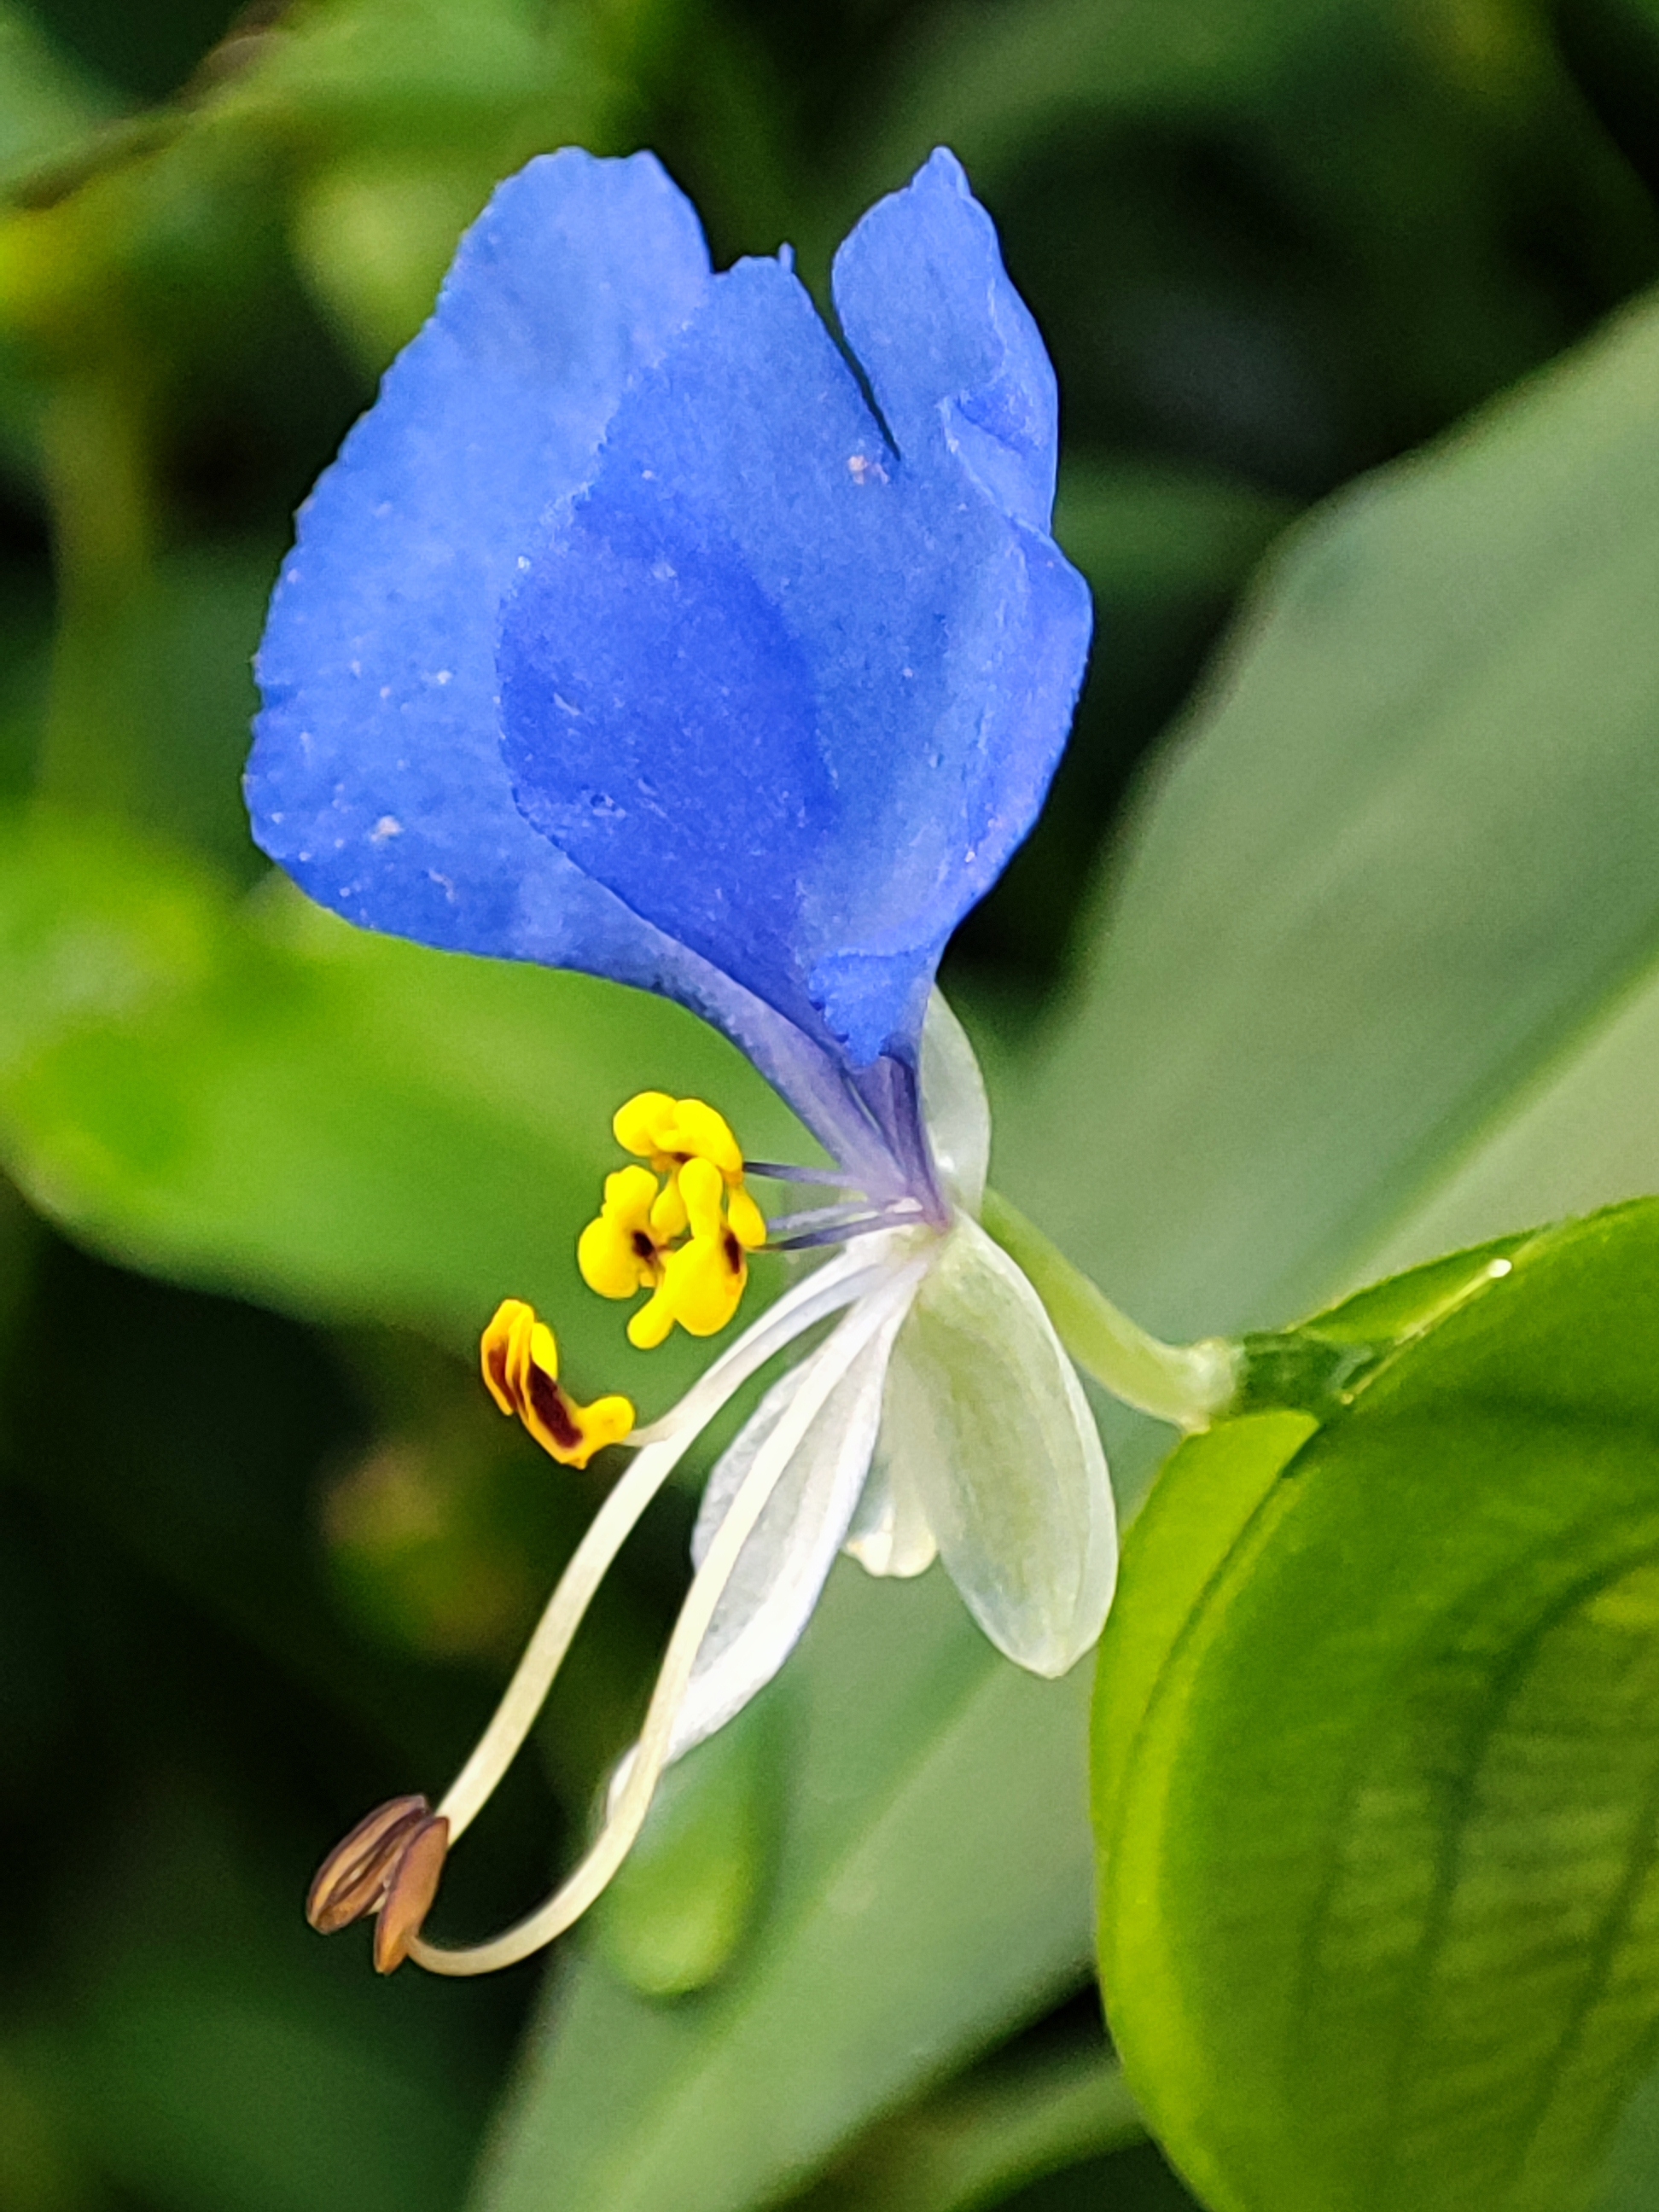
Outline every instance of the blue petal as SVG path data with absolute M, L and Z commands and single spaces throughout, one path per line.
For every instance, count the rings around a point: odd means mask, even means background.
M 298 543 L 281 579 L 256 666 L 265 699 L 246 787 L 256 836 L 313 896 L 361 924 L 447 947 L 578 965 L 666 988 L 678 953 L 530 830 L 514 805 L 499 749 L 495 658 L 501 603 L 539 515 L 584 482 L 626 380 L 691 313 L 709 283 L 708 258 L 694 211 L 649 155 L 610 163 L 573 150 L 538 161 L 501 187 L 464 242 L 432 320 L 386 375 L 380 396 L 301 511 Z
M 949 161 L 936 158 L 911 188 L 872 212 L 843 250 L 842 286 L 867 332 L 898 447 L 895 452 L 800 285 L 780 263 L 746 262 L 712 283 L 699 309 L 618 407 L 592 486 L 549 522 L 506 612 L 500 661 L 504 750 L 526 816 L 595 879 L 808 1032 L 817 1028 L 862 1067 L 886 1052 L 913 1062 L 926 996 L 946 938 L 1030 827 L 1064 741 L 1091 629 L 1086 589 L 1045 533 L 1053 460 L 1053 382 L 1033 327 L 1000 270 L 990 228 Z
M 246 787 L 258 842 L 315 898 L 359 924 L 443 947 L 583 969 L 676 997 L 723 1028 L 750 1054 L 829 1147 L 875 1189 L 896 1183 L 894 1151 L 834 1060 L 712 965 L 643 920 L 532 829 L 514 803 L 500 748 L 495 659 L 501 604 L 543 512 L 584 483 L 624 385 L 693 311 L 710 281 L 696 216 L 651 155 L 605 162 L 573 150 L 537 161 L 501 188 L 464 241 L 432 320 L 387 374 L 380 396 L 301 511 L 298 544 L 279 583 L 257 667 L 265 701 Z
M 1054 373 L 1035 323 L 1003 268 L 994 224 L 973 197 L 958 161 L 943 148 L 935 152 L 908 187 L 877 204 L 849 234 L 835 259 L 834 291 L 837 316 L 899 450 L 914 456 L 935 445 L 952 452 L 1013 519 L 1046 533 L 1051 517 L 1057 463 L 1058 401 Z

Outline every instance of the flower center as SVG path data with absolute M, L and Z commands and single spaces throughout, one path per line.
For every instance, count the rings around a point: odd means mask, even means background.
M 494 1401 L 561 1464 L 581 1468 L 605 1446 L 626 1442 L 637 1451 L 571 1559 L 490 1726 L 434 1814 L 423 1798 L 399 1798 L 372 1814 L 323 1863 L 309 1905 L 313 1925 L 326 1933 L 369 1914 L 376 1917 L 375 1966 L 385 1973 L 410 1955 L 434 1972 L 470 1974 L 509 1962 L 550 1940 L 586 1909 L 633 1843 L 673 1743 L 702 1641 L 744 1543 L 807 1431 L 865 1348 L 899 1322 L 927 1261 L 913 1233 L 927 1227 L 924 1202 L 908 1196 L 879 1206 L 860 1194 L 768 1223 L 745 1186 L 745 1173 L 850 1191 L 840 1171 L 746 1163 L 727 1122 L 704 1102 L 644 1091 L 618 1109 L 612 1129 L 634 1161 L 606 1176 L 601 1208 L 578 1240 L 579 1268 L 591 1289 L 617 1301 L 648 1293 L 629 1318 L 628 1337 L 640 1349 L 660 1345 L 677 1325 L 702 1338 L 726 1328 L 743 1297 L 752 1250 L 797 1252 L 902 1229 L 912 1234 L 846 1253 L 788 1291 L 715 1362 L 669 1415 L 638 1430 L 633 1404 L 617 1395 L 580 1404 L 560 1384 L 556 1334 L 524 1300 L 504 1299 L 480 1340 L 482 1376 Z M 665 1661 L 639 1744 L 618 1774 L 607 1825 L 585 1861 L 544 1906 L 492 1943 L 455 1953 L 426 1942 L 420 1933 L 450 1845 L 476 1815 L 522 1744 L 604 1573 L 691 1442 L 738 1389 L 799 1335 L 837 1312 L 843 1318 L 804 1370 L 795 1401 L 757 1454 L 691 1587 Z

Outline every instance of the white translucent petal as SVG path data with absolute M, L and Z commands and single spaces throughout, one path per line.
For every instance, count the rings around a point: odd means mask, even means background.
M 890 1364 L 880 1455 L 913 1482 L 947 1569 L 986 1633 L 1011 1659 L 1042 1675 L 1062 1674 L 1099 1636 L 1115 1584 L 1117 1554 L 1115 1519 L 1104 1454 L 1082 1388 L 1038 1297 L 1022 1272 L 972 1219 L 959 1217 L 913 1302 Z
M 937 1558 L 938 1548 L 915 1484 L 902 1471 L 913 1455 L 892 1438 L 890 1413 L 884 1413 L 878 1450 L 842 1549 L 874 1577 L 904 1579 L 921 1574 Z
M 934 1160 L 945 1194 L 955 1205 L 978 1218 L 988 1176 L 991 1139 L 990 1114 L 983 1080 L 968 1036 L 938 988 L 931 994 L 924 1024 L 921 1060 L 921 1106 Z
M 776 1672 L 804 1631 L 858 1504 L 879 1426 L 886 1368 L 908 1300 L 855 1357 L 804 1437 L 747 1542 L 698 1650 L 684 1704 L 675 1723 L 671 1757 L 678 1757 L 727 1722 Z M 806 1373 L 834 1347 L 834 1339 L 775 1383 L 711 1474 L 693 1537 L 693 1560 L 700 1565 L 738 1489 L 792 1402 Z

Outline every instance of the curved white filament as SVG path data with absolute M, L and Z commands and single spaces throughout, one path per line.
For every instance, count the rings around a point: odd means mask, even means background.
M 604 1576 L 635 1524 L 702 1429 L 749 1378 L 784 1346 L 828 1314 L 854 1302 L 888 1268 L 866 1254 L 831 1261 L 781 1298 L 712 1365 L 664 1419 L 637 1433 L 641 1449 L 595 1516 L 553 1592 L 494 1717 L 436 1810 L 450 1822 L 451 1845 L 475 1818 L 522 1746 Z
M 700 1646 L 745 1543 L 814 1420 L 860 1354 L 909 1297 L 927 1263 L 921 1261 L 896 1269 L 883 1268 L 884 1281 L 843 1319 L 820 1353 L 737 1492 L 688 1593 L 666 1650 L 627 1778 L 603 1830 L 583 1861 L 543 1905 L 501 1936 L 479 1946 L 453 1950 L 416 1939 L 409 1954 L 430 1971 L 453 1977 L 483 1973 L 514 1963 L 555 1939 L 585 1912 L 610 1881 L 638 1836 L 670 1751 L 679 1709 L 685 1698 Z

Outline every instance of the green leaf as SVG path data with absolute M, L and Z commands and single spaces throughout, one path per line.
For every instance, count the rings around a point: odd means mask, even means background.
M 1659 773 L 1652 737 L 1658 690 L 1659 310 L 1650 303 L 1436 451 L 1363 483 L 1291 532 L 1141 808 L 1093 920 L 1094 955 L 998 1181 L 1142 1322 L 1166 1336 L 1279 1323 L 1352 1285 L 1442 1251 L 1659 1184 L 1659 1123 L 1638 1109 L 1659 1061 Z M 1076 1172 L 1085 1133 L 1091 1154 L 1134 1172 Z
M 970 160 L 1006 161 L 1029 138 L 1078 115 L 1181 114 L 1209 106 L 1236 110 L 1282 74 L 1286 60 L 1318 33 L 1336 38 L 1364 14 L 1364 0 L 1292 0 L 1273 10 L 1243 9 L 1226 0 L 1175 0 L 1156 7 L 1124 0 L 1108 8 L 1084 0 L 1005 0 L 981 12 L 970 39 L 936 40 L 911 96 L 933 131 Z
M 112 2185 L 115 2201 L 201 2212 L 446 2212 L 454 2203 L 489 2086 L 481 2006 L 471 2007 L 471 2033 L 421 1998 L 388 2005 L 383 1987 L 323 1951 L 294 1911 L 291 1843 L 241 1834 L 202 1785 L 156 1778 L 114 1834 L 97 1834 L 76 1887 L 75 1925 L 23 2051 L 49 2117 L 71 2118 L 74 2153 Z
M 780 1692 L 760 1698 L 665 1774 L 641 1836 L 596 1910 L 596 1935 L 607 1963 L 625 1983 L 647 1997 L 672 1999 L 708 1987 L 726 1970 L 754 1923 L 775 1860 L 781 1794 Z
M 999 1183 L 1130 1312 L 1176 1339 L 1281 1323 L 1397 1264 L 1659 1183 L 1659 313 L 1649 307 L 1443 447 L 1358 488 L 1291 536 L 1183 740 L 1148 789 L 1128 857 L 1093 921 L 1097 952 L 1048 1048 L 993 1075 Z M 1083 1683 L 1025 1684 L 984 1651 L 947 1593 L 863 1587 L 843 1569 L 790 1671 L 814 1709 L 854 1714 L 869 1765 L 849 1775 L 825 1745 L 804 1744 L 775 1902 L 739 1970 L 694 2014 L 653 2010 L 587 1961 L 558 1983 L 478 2199 L 493 2212 L 702 2212 L 769 2200 L 867 2121 L 1061 1991 L 1085 1971 L 1091 1911 L 1073 1813 Z M 1114 1472 L 1131 1492 L 1168 1437 L 1148 1422 L 1121 1442 Z M 1293 1449 L 1306 1417 L 1275 1416 L 1261 1434 Z M 906 1624 L 927 1605 L 931 1632 L 912 1647 Z
M 1004 1663 L 969 1628 L 953 1590 L 936 1574 L 908 1584 L 878 1583 L 856 1571 L 836 1577 L 791 1667 L 793 1781 L 769 1913 L 750 1938 L 744 1966 L 689 2006 L 655 2006 L 629 1990 L 596 1960 L 554 1981 L 552 2008 L 528 2048 L 512 2115 L 483 2174 L 482 2201 L 494 2206 L 733 2206 L 769 2199 L 814 2168 L 859 2118 L 1024 2015 L 1079 1971 L 1076 1906 L 1088 1893 L 1082 1668 L 1061 1693 Z M 986 1772 L 1029 1819 L 987 1820 Z M 1045 1839 L 1034 1852 L 1030 1815 L 1038 1808 Z
M 216 545 L 171 555 L 134 577 L 115 603 L 94 617 L 62 626 L 57 642 L 53 727 L 40 757 L 39 790 L 48 790 L 54 805 L 112 814 L 202 851 L 248 882 L 264 872 L 266 865 L 252 844 L 239 785 L 251 719 L 258 704 L 250 670 L 282 549 L 270 541 Z
M 15 4 L 0 5 L 0 189 L 9 186 L 35 167 L 52 159 L 73 144 L 108 112 L 112 104 L 107 93 L 50 44 L 29 10 Z
M 1044 2176 L 1143 2141 L 1146 2128 L 1119 2069 L 1096 2041 L 1084 2047 L 981 2069 L 920 2106 L 872 2130 L 842 2167 L 800 2202 L 800 2212 L 969 2212 L 1005 2202 L 1012 2192 Z
M 505 1294 L 531 1297 L 557 1323 L 575 1382 L 632 1389 L 655 1405 L 702 1360 L 696 1346 L 644 1356 L 626 1346 L 623 1310 L 592 1297 L 575 1274 L 574 1237 L 618 1157 L 608 1126 L 616 1106 L 635 1089 L 653 1085 L 715 1097 L 757 1149 L 799 1143 L 800 1132 L 741 1055 L 678 1008 L 599 981 L 436 952 L 350 929 L 276 884 L 240 901 L 192 863 L 131 837 L 34 817 L 0 827 L 0 1156 L 27 1194 L 73 1233 L 121 1259 L 202 1285 L 238 1288 L 303 1314 L 404 1320 L 465 1346 Z
M 1474 2205 L 1518 2212 L 1581 2203 L 1613 2118 L 1646 2068 L 1659 2020 L 1659 1870 L 1653 1850 L 1659 1755 L 1659 1206 L 1650 1200 L 1537 1237 L 1425 1328 L 1291 1458 L 1275 1419 L 1224 1425 L 1176 1455 L 1130 1540 L 1121 1601 L 1102 1645 L 1094 1786 L 1103 1875 L 1100 1961 L 1119 2053 L 1159 2138 L 1217 2212 L 1436 2212 Z

